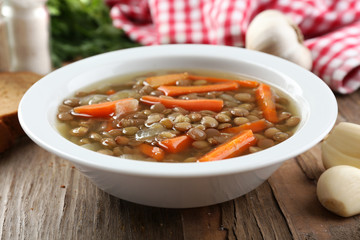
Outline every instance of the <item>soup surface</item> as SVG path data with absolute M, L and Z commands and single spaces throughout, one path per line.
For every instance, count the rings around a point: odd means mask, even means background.
M 292 100 L 283 93 L 261 82 L 235 75 L 226 75 L 215 72 L 188 71 L 184 72 L 164 71 L 124 76 L 104 81 L 89 87 L 64 100 L 58 109 L 59 130 L 63 136 L 76 144 L 100 153 L 123 158 L 148 161 L 169 162 L 202 162 L 220 160 L 252 153 L 271 147 L 289 138 L 295 131 L 300 121 Z

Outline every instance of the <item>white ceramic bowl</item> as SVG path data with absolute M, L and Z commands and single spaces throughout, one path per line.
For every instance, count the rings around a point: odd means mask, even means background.
M 107 53 L 85 59 L 66 66 L 49 74 L 36 83 L 24 96 L 19 106 L 19 117 L 22 127 L 32 140 L 45 149 L 71 162 L 86 176 L 101 189 L 119 198 L 141 204 L 160 207 L 179 208 L 197 207 L 215 204 L 236 198 L 254 189 L 265 181 L 285 161 L 306 151 L 322 140 L 334 125 L 337 115 L 337 104 L 334 95 L 323 81 L 310 72 L 294 64 L 279 58 L 262 53 L 234 47 L 203 45 L 162 45 L 164 46 L 141 47 Z M 258 78 L 287 92 L 294 100 L 300 110 L 301 120 L 299 129 L 291 138 L 275 146 L 257 153 L 221 161 L 201 163 L 161 163 L 122 159 L 100 154 L 83 148 L 72 143 L 61 136 L 55 128 L 57 107 L 64 99 L 83 87 L 110 77 L 135 72 L 177 68 L 182 69 L 208 69 L 248 75 Z

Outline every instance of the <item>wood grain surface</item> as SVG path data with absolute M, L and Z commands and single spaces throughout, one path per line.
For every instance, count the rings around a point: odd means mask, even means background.
M 214 240 L 223 239 L 302 239 L 312 240 L 333 239 L 360 239 L 360 216 L 345 218 L 339 217 L 329 212 L 321 206 L 316 197 L 316 181 L 324 170 L 321 160 L 321 151 L 318 145 L 297 157 L 286 162 L 261 186 L 242 197 L 220 204 L 206 207 L 189 209 L 167 209 L 142 206 L 113 197 L 100 190 L 81 174 L 71 163 L 40 148 L 25 136 L 11 149 L 0 155 L 0 239 L 8 240 L 25 239 L 183 239 L 189 240 L 198 239 Z M 338 121 L 347 121 L 360 124 L 360 91 L 348 96 L 337 96 L 339 107 Z

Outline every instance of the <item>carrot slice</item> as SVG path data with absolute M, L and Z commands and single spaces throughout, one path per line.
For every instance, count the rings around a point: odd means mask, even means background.
M 221 160 L 237 156 L 247 150 L 248 148 L 256 143 L 256 139 L 253 134 L 254 133 L 250 130 L 245 130 L 240 133 L 236 135 L 228 141 L 218 146 L 203 156 L 197 161 L 202 162 L 206 162 L 210 161 Z
M 177 153 L 185 150 L 191 145 L 193 141 L 192 138 L 191 138 L 186 135 L 183 135 L 172 138 L 163 140 L 157 143 L 167 151 L 171 153 Z
M 165 154 L 164 150 L 156 146 L 152 146 L 144 143 L 139 145 L 139 148 L 142 153 L 158 161 L 162 161 L 164 158 Z
M 236 127 L 232 127 L 221 130 L 222 133 L 238 133 L 244 130 L 251 130 L 254 132 L 259 132 L 267 128 L 267 124 L 265 119 L 262 119 L 246 123 Z
M 189 100 L 175 99 L 163 98 L 151 96 L 143 96 L 140 100 L 141 102 L 152 105 L 158 103 L 162 103 L 165 107 L 170 108 L 179 107 L 183 108 L 187 110 L 194 111 L 209 110 L 213 111 L 218 112 L 223 108 L 223 100 L 217 99 L 193 99 Z
M 173 85 L 179 80 L 184 80 L 188 78 L 188 73 L 184 72 L 186 73 L 181 73 L 164 75 L 149 77 L 145 79 L 145 83 L 146 81 L 151 87 L 156 88 L 163 85 Z
M 115 93 L 115 90 L 114 89 L 110 89 L 106 91 L 107 96 L 108 95 L 111 95 Z
M 263 112 L 265 119 L 273 123 L 277 123 L 278 121 L 278 117 L 277 115 L 275 102 L 273 99 L 273 97 L 270 86 L 262 83 L 256 90 L 255 92 L 255 96 L 258 104 Z
M 122 99 L 114 101 L 88 105 L 84 105 L 76 107 L 73 109 L 74 113 L 83 115 L 89 117 L 109 117 L 113 115 L 115 113 L 117 106 L 120 106 L 128 112 L 131 112 L 137 110 L 133 108 L 133 104 L 132 107 L 127 107 L 129 102 L 130 101 L 134 100 L 138 101 L 137 100 L 132 98 L 128 98 L 126 99 Z
M 257 81 L 247 80 L 236 80 L 220 78 L 210 77 L 193 75 L 190 75 L 187 77 L 191 80 L 205 80 L 209 82 L 219 83 L 222 82 L 235 82 L 241 87 L 255 88 L 255 87 L 259 86 L 259 83 Z
M 214 84 L 210 85 L 192 86 L 162 86 L 158 87 L 158 90 L 162 91 L 168 96 L 175 96 L 192 93 L 199 93 L 215 91 L 221 91 L 234 90 L 238 89 L 239 85 L 234 82 L 228 82 L 230 83 Z

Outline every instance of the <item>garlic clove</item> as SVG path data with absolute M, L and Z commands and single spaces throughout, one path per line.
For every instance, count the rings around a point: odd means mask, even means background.
M 348 165 L 360 168 L 360 125 L 352 123 L 346 122 L 342 122 L 335 126 L 334 128 L 321 144 L 322 154 L 322 160 L 325 168 L 328 168 L 339 165 Z
M 290 19 L 279 11 L 275 10 L 266 10 L 257 15 L 252 21 L 249 26 L 246 33 L 246 48 L 263 52 L 284 58 L 297 64 L 307 69 L 311 69 L 312 65 L 312 57 L 310 52 L 303 44 L 303 36 L 300 29 Z
M 339 165 L 331 168 L 325 171 L 320 177 L 317 184 L 317 196 L 320 202 L 325 208 L 334 213 L 340 216 L 348 217 L 360 214 L 360 169 L 351 166 Z

